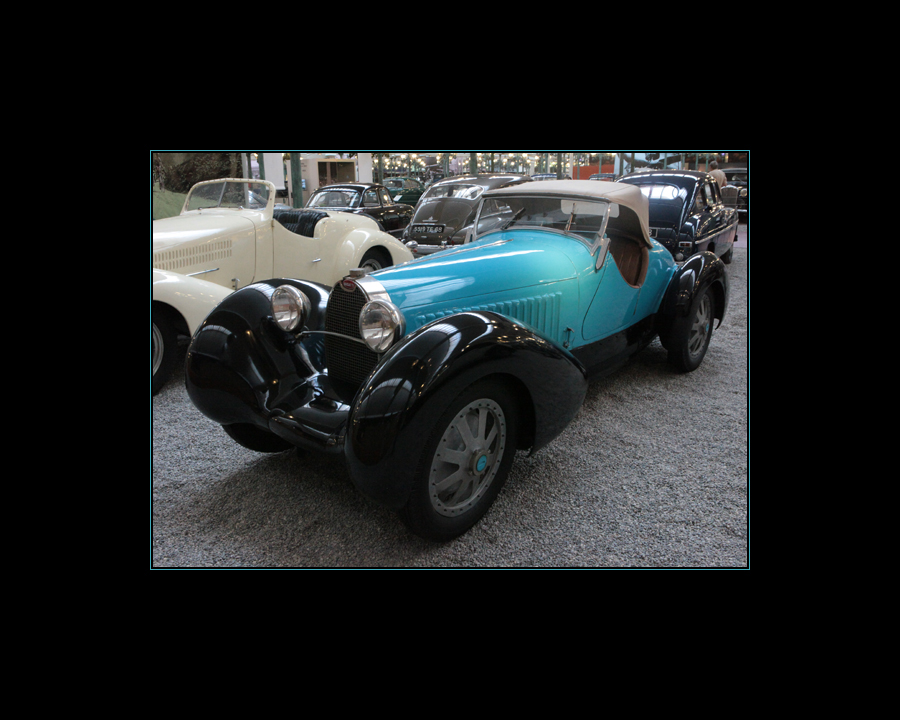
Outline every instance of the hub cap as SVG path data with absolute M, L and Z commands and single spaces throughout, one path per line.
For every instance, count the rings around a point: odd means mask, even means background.
M 690 335 L 688 343 L 688 350 L 691 356 L 695 358 L 703 352 L 710 328 L 712 320 L 712 304 L 709 295 L 705 294 L 701 300 L 690 331 Z
M 507 435 L 507 422 L 502 408 L 491 399 L 479 399 L 470 403 L 459 411 L 445 430 L 435 452 L 429 475 L 429 496 L 433 507 L 439 514 L 450 517 L 458 515 L 472 508 L 481 498 L 495 477 L 505 450 Z

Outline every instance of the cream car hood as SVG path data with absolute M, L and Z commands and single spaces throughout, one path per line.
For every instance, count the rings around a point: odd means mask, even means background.
M 172 249 L 188 243 L 200 243 L 250 230 L 255 227 L 251 219 L 235 212 L 191 212 L 174 217 L 153 221 L 153 253 Z

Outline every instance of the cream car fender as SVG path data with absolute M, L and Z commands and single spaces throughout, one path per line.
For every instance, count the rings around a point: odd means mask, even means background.
M 211 311 L 232 291 L 214 283 L 173 272 L 154 269 L 152 283 L 152 299 L 154 303 L 162 303 L 176 311 L 184 321 L 190 336 Z

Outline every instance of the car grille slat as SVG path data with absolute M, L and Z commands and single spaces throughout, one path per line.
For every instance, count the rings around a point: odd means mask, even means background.
M 325 352 L 329 377 L 358 386 L 362 384 L 377 364 L 379 355 L 354 339 L 361 339 L 358 324 L 360 312 L 369 299 L 357 284 L 352 292 L 346 291 L 339 282 L 334 287 L 329 298 L 325 321 L 325 329 L 327 333 L 334 333 L 339 335 L 325 334 Z

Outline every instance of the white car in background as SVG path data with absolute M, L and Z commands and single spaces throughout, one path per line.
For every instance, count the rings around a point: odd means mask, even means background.
M 227 296 L 231 294 L 231 290 L 210 282 L 175 273 L 154 269 L 152 275 L 151 363 L 152 393 L 158 392 L 170 376 L 178 357 L 178 335 L 191 336 L 210 312 Z
M 189 191 L 180 215 L 153 221 L 153 298 L 152 345 L 153 393 L 160 388 L 171 371 L 178 333 L 192 334 L 196 326 L 225 295 L 249 284 L 274 277 L 289 277 L 332 286 L 356 267 L 372 271 L 413 260 L 413 254 L 400 241 L 379 229 L 377 222 L 368 216 L 310 209 L 275 209 L 276 187 L 269 181 L 226 178 L 198 183 Z

